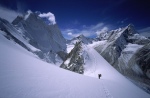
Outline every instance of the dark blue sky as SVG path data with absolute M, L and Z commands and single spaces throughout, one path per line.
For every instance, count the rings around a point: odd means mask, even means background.
M 91 27 L 100 23 L 103 23 L 102 27 L 106 26 L 110 29 L 114 29 L 120 27 L 128 25 L 130 23 L 134 24 L 137 30 L 148 27 L 150 27 L 150 0 L 0 0 L 1 5 L 11 9 L 23 12 L 29 9 L 33 11 L 50 12 L 51 12 L 55 15 L 56 19 L 56 21 L 61 29 L 63 30 L 68 29 L 77 29 L 77 31 L 81 29 L 83 30 L 84 27 L 91 28 Z

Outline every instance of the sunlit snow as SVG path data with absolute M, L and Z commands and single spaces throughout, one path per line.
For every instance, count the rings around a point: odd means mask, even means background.
M 88 56 L 87 60 L 85 64 L 85 70 L 86 68 L 84 75 L 82 75 L 72 72 L 65 70 L 42 61 L 40 59 L 36 58 L 36 56 L 26 50 L 17 44 L 11 41 L 6 39 L 3 35 L 0 34 L 0 48 L 1 46 L 0 53 L 0 97 L 3 98 L 150 98 L 150 95 L 145 92 L 133 84 L 129 81 L 112 67 L 91 47 L 89 46 L 84 50 L 86 51 Z M 99 73 L 103 74 L 102 75 L 101 79 L 98 79 L 97 74 Z

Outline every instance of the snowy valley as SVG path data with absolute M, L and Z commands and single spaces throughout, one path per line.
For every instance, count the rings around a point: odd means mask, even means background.
M 28 11 L 25 15 L 19 16 L 11 23 L 4 19 L 0 18 L 0 98 L 150 98 L 150 87 L 149 80 L 150 76 L 149 55 L 150 39 L 140 35 L 135 31 L 132 25 L 128 25 L 127 27 L 120 29 L 114 30 L 109 32 L 105 32 L 101 35 L 94 39 L 90 38 L 86 38 L 83 34 L 71 40 L 66 40 L 62 35 L 56 22 L 52 23 L 44 17 L 42 17 L 40 12 L 36 12 Z M 98 74 L 102 75 L 98 80 Z

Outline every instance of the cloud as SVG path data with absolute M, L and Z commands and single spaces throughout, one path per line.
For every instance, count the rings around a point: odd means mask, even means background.
M 68 35 L 72 35 L 72 32 L 69 32 Z
M 0 17 L 4 19 L 5 19 L 11 23 L 18 15 L 20 15 L 22 14 L 18 12 L 7 8 L 0 5 Z
M 42 18 L 47 18 L 52 24 L 56 24 L 55 17 L 53 13 L 49 12 L 47 13 L 45 13 L 38 15 Z
M 103 33 L 108 31 L 108 27 L 103 27 L 101 30 L 96 32 L 97 35 L 100 35 L 100 33 Z
M 99 23 L 90 27 L 92 28 L 90 29 L 95 30 L 99 29 L 105 24 L 103 23 Z
M 144 28 L 140 30 L 138 30 L 139 33 L 144 36 L 149 37 L 150 37 L 150 27 L 145 27 L 147 28 Z
M 109 30 L 107 29 L 109 28 L 105 26 L 104 23 L 97 23 L 99 24 L 89 26 L 83 25 L 81 29 L 68 29 L 70 28 L 62 30 L 62 33 L 66 39 L 71 39 L 78 36 L 82 34 L 87 37 L 96 37 L 98 30 L 99 32 L 99 33 L 103 31 Z

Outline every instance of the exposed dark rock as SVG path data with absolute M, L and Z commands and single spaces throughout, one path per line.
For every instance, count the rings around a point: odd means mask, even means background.
M 82 44 L 83 43 L 79 42 L 75 44 L 75 46 L 67 56 L 66 60 L 60 65 L 60 67 L 68 70 L 82 74 L 84 73 L 84 67 L 83 69 L 84 59 L 81 52 L 82 52 Z

